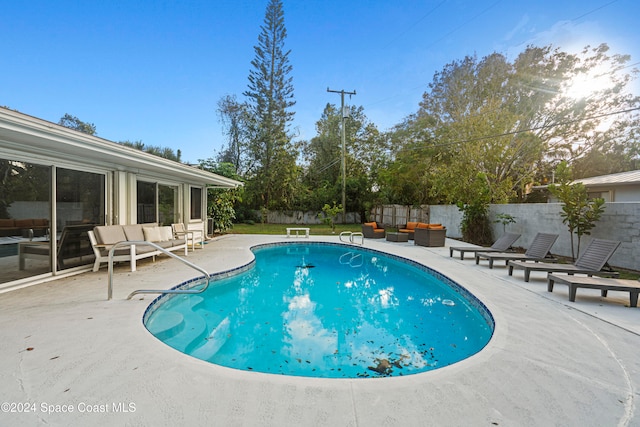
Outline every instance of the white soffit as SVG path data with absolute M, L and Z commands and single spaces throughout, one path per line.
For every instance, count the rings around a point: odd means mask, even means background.
M 87 165 L 91 164 L 116 170 L 149 173 L 173 178 L 194 184 L 207 185 L 224 188 L 233 188 L 243 185 L 241 182 L 174 161 L 157 156 L 104 139 L 86 134 L 49 122 L 0 107 L 0 150 L 5 149 L 15 152 L 21 152 L 40 157 L 73 161 Z

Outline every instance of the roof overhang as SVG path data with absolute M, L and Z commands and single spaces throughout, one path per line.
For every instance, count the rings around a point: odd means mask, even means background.
M 640 169 L 631 171 L 585 178 L 577 179 L 571 182 L 571 184 L 582 183 L 587 189 L 607 189 L 624 186 L 640 185 Z M 547 189 L 549 185 L 541 185 L 539 186 L 534 186 L 533 189 Z
M 239 181 L 228 178 L 188 165 L 154 155 L 104 139 L 77 131 L 24 114 L 0 107 L 0 150 L 9 153 L 24 153 L 35 157 L 53 160 L 57 159 L 121 171 L 144 173 L 171 178 L 185 182 L 219 188 L 235 188 L 244 184 Z

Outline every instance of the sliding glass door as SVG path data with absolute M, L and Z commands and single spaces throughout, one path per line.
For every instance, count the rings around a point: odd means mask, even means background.
M 52 272 L 50 260 L 51 248 L 50 232 L 52 167 L 26 162 L 0 158 L 0 272 L 0 284 Z
M 105 224 L 105 188 L 106 174 L 83 171 L 0 158 L 0 272 L 0 284 L 17 281 L 93 263 L 94 257 L 87 233 L 93 226 Z
M 169 225 L 178 222 L 178 211 L 177 209 L 178 205 L 177 200 L 178 186 L 158 185 L 158 199 L 159 221 L 159 225 Z
M 89 241 L 87 232 L 97 225 L 105 225 L 105 175 L 68 169 L 56 168 L 56 214 L 57 236 L 57 264 L 58 270 L 64 269 L 93 262 L 95 258 Z
M 154 182 L 137 181 L 137 223 L 157 223 L 160 225 L 170 225 L 178 221 L 178 206 L 177 199 L 178 187 Z

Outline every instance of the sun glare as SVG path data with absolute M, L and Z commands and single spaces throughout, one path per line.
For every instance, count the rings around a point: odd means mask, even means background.
M 592 95 L 612 87 L 613 83 L 612 83 L 610 74 L 603 70 L 590 70 L 590 72 L 586 74 L 579 74 L 567 84 L 565 91 L 566 96 L 576 99 L 581 99 L 588 98 Z

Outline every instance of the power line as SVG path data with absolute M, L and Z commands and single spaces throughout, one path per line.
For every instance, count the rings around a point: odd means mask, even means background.
M 466 27 L 468 24 L 476 19 L 493 8 L 501 2 L 501 0 L 498 0 L 469 19 L 460 25 L 433 42 L 432 44 L 427 46 L 426 49 L 429 49 L 447 37 L 456 32 L 462 28 Z
M 340 162 L 341 158 L 337 157 L 339 158 L 336 158 L 329 163 L 319 169 L 314 172 L 317 174 L 319 174 L 327 170 L 335 165 Z
M 608 113 L 577 119 L 546 125 L 520 130 L 491 135 L 484 136 L 463 140 L 461 140 L 445 143 L 431 145 L 430 147 L 439 147 L 448 146 L 467 143 L 508 136 L 529 132 L 547 129 L 562 125 L 565 125 L 579 122 L 587 120 L 592 120 L 610 116 L 640 110 L 640 107 L 637 107 L 629 109 Z
M 437 9 L 447 1 L 448 0 L 444 0 L 431 9 L 424 15 L 403 31 L 399 33 L 396 37 L 388 42 L 383 48 L 384 50 L 388 47 L 402 36 L 408 32 L 412 29 L 418 24 L 422 21 L 428 16 L 430 15 Z
M 502 0 L 498 0 L 463 23 L 459 26 L 453 29 L 436 40 L 427 47 L 428 48 L 432 47 L 447 37 L 456 32 L 496 6 Z M 586 16 L 590 15 L 615 3 L 619 0 L 612 0 L 584 13 L 575 18 L 571 19 L 565 22 L 574 22 Z M 403 93 L 394 94 L 369 104 L 364 107 L 368 107 L 389 101 L 400 96 L 403 96 Z M 438 4 L 412 25 L 408 28 L 411 29 L 443 4 L 446 0 Z M 425 84 L 417 86 L 409 90 L 424 88 L 428 86 L 429 82 Z M 408 31 L 407 29 L 394 38 L 392 41 L 396 40 Z M 611 74 L 622 69 L 628 67 L 623 67 L 612 71 Z M 520 46 L 527 42 L 525 41 L 515 46 Z M 391 42 L 384 46 L 387 47 Z M 638 63 L 630 65 L 636 65 Z
M 432 47 L 447 37 L 456 32 L 496 6 L 502 0 L 498 0 L 473 16 L 457 27 L 453 29 L 436 40 L 426 47 L 427 50 Z M 433 8 L 409 28 L 412 28 L 447 1 L 444 0 Z M 378 104 L 384 102 L 402 95 L 403 94 L 397 94 L 375 102 L 368 105 L 369 106 Z M 423 87 L 428 86 L 428 82 L 427 84 L 417 86 L 412 89 L 418 89 Z M 407 30 L 399 34 L 393 41 L 397 40 L 400 36 L 408 31 L 408 28 Z M 385 47 L 385 48 L 391 44 L 390 41 Z
M 571 20 L 570 22 L 576 21 L 595 12 L 600 10 L 612 4 L 617 2 L 619 0 L 613 0 L 609 2 L 596 8 L 589 11 Z
M 640 65 L 640 61 L 637 62 L 617 67 L 609 71 L 604 72 L 597 75 L 593 76 L 593 78 L 598 78 L 610 75 L 612 76 L 620 71 L 639 65 Z M 399 94 L 397 95 L 393 95 L 389 97 L 370 103 L 366 106 L 362 106 L 367 108 L 380 103 L 386 102 L 401 95 Z M 429 86 L 430 82 L 425 84 L 416 86 L 409 90 L 416 90 L 425 87 Z M 539 88 L 531 87 L 532 90 L 542 90 Z

